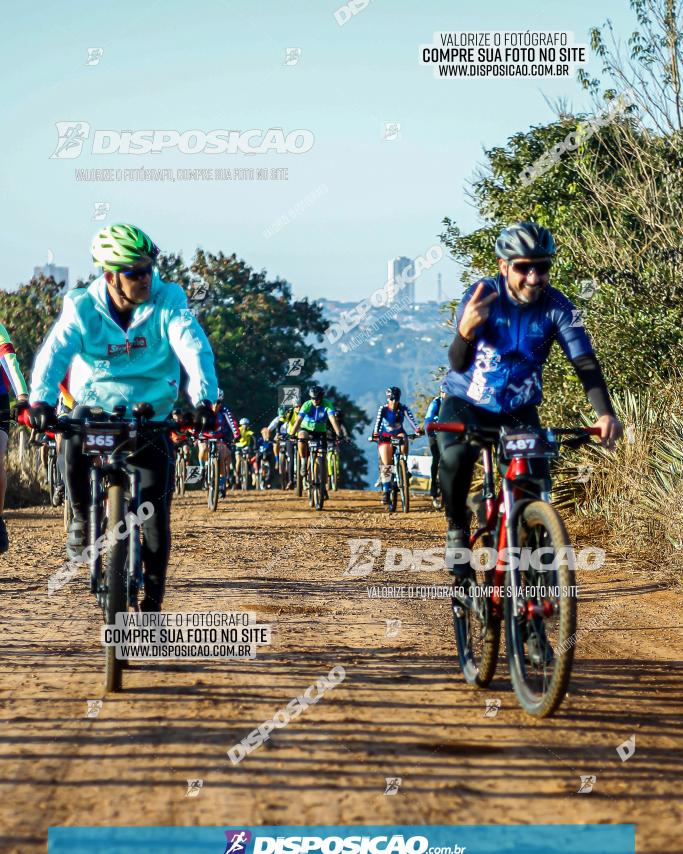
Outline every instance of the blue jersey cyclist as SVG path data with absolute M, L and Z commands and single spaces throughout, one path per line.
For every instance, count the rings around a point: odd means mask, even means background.
M 601 369 L 577 311 L 565 295 L 549 284 L 550 269 L 556 250 L 552 235 L 547 229 L 531 222 L 520 222 L 503 229 L 495 244 L 499 274 L 479 280 L 465 293 L 456 313 L 457 333 L 449 349 L 450 371 L 443 382 L 448 395 L 441 405 L 439 420 L 494 427 L 509 426 L 521 429 L 539 427 L 537 407 L 542 401 L 542 370 L 553 342 L 557 341 L 573 366 L 598 417 L 594 425 L 600 428 L 602 443 L 611 448 L 622 432 L 622 426 L 615 416 Z M 441 456 L 439 474 L 448 526 L 446 545 L 447 563 L 458 577 L 466 568 L 462 558 L 453 566 L 454 556 L 467 546 L 469 523 L 466 502 L 478 453 L 476 449 L 460 441 L 455 434 L 438 433 Z M 547 461 L 533 459 L 532 475 L 550 483 Z
M 418 436 L 422 431 L 416 418 L 408 406 L 401 403 L 401 389 L 397 387 L 391 387 L 386 390 L 387 403 L 379 407 L 373 430 L 373 438 L 378 441 L 378 455 L 380 466 L 380 481 L 382 488 L 382 502 L 388 505 L 391 488 L 392 460 L 393 453 L 391 439 L 397 437 L 402 437 L 401 453 L 408 454 L 408 441 L 404 427 L 404 422 L 406 418 Z
M 432 457 L 430 487 L 430 493 L 434 507 L 439 509 L 439 503 L 437 490 L 438 482 L 438 469 L 440 458 L 439 449 L 437 439 L 435 434 L 429 434 L 429 446 Z M 446 395 L 446 391 L 443 382 L 440 387 L 439 395 L 432 399 L 427 409 L 424 420 L 424 428 L 426 432 L 430 423 L 437 422 L 442 402 Z
M 232 413 L 224 404 L 224 395 L 223 390 L 218 388 L 216 400 L 213 404 L 214 422 L 210 430 L 200 433 L 198 441 L 198 459 L 203 475 L 208 457 L 208 439 L 218 439 L 219 467 L 219 491 L 222 497 L 225 496 L 228 477 L 231 469 L 231 446 L 240 436 L 240 430 Z

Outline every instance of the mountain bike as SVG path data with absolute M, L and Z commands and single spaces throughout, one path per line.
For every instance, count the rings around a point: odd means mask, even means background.
M 389 494 L 388 512 L 393 513 L 397 508 L 399 494 L 401 499 L 402 513 L 408 513 L 410 509 L 410 498 L 409 475 L 406 454 L 402 453 L 401 446 L 405 441 L 415 439 L 417 434 L 390 436 L 392 450 L 391 484 Z M 371 436 L 368 441 L 379 443 L 379 437 Z
M 333 492 L 338 490 L 341 467 L 340 448 L 340 440 L 335 437 L 328 438 L 327 463 L 327 470 L 330 487 Z
M 58 507 L 64 502 L 64 482 L 58 464 L 58 458 L 56 442 L 54 435 L 47 434 L 47 481 L 50 500 L 53 507 Z
M 257 466 L 257 488 L 260 490 L 264 490 L 269 489 L 272 475 L 270 458 L 264 453 L 258 455 Z
M 207 502 L 209 509 L 214 513 L 217 509 L 220 487 L 220 459 L 219 444 L 221 441 L 219 438 L 205 434 L 200 434 L 199 440 L 207 444 L 208 455 L 204 467 L 204 486 L 207 491 Z
M 88 563 L 90 575 L 90 588 L 102 609 L 105 625 L 115 625 L 117 613 L 139 610 L 138 596 L 144 585 L 141 555 L 141 522 L 137 512 L 140 504 L 139 471 L 127 467 L 128 458 L 135 452 L 141 439 L 150 439 L 155 435 L 170 432 L 173 421 L 150 421 L 154 413 L 150 404 L 136 404 L 133 408 L 133 418 L 124 418 L 125 406 L 115 407 L 113 415 L 94 407 L 88 419 L 75 419 L 65 416 L 59 418 L 55 430 L 67 437 L 78 435 L 82 438 L 82 453 L 97 458 L 97 463 L 90 468 L 90 501 L 88 515 Z M 121 691 L 123 669 L 128 662 L 116 658 L 116 646 L 105 646 L 105 690 L 111 692 Z
M 185 493 L 188 467 L 188 461 L 190 457 L 191 440 L 187 438 L 175 443 L 175 494 L 180 497 L 183 497 Z
M 480 448 L 483 473 L 481 499 L 477 506 L 476 530 L 469 536 L 469 555 L 460 555 L 468 564 L 451 601 L 459 663 L 467 683 L 486 688 L 494 676 L 499 654 L 501 622 L 505 621 L 506 648 L 513 688 L 523 710 L 537 717 L 548 717 L 560 706 L 568 687 L 574 655 L 577 598 L 573 553 L 563 521 L 550 502 L 550 482 L 532 475 L 533 460 L 551 460 L 559 457 L 560 436 L 568 436 L 566 444 L 576 446 L 600 434 L 599 428 L 518 429 L 473 427 L 459 423 L 436 423 L 429 425 L 430 432 L 460 433 L 464 440 Z M 503 469 L 499 490 L 495 493 L 493 445 L 497 443 L 497 458 Z
M 281 489 L 288 490 L 293 482 L 292 475 L 292 460 L 291 456 L 292 450 L 292 445 L 291 436 L 280 434 L 277 444 L 277 469 L 280 481 Z M 294 453 L 296 449 L 294 446 Z
M 50 502 L 53 507 L 59 507 L 64 502 L 64 484 L 57 460 L 56 438 L 53 432 L 38 433 L 33 429 L 28 444 L 38 449 L 38 457 L 41 467 L 44 471 Z
M 236 446 L 234 456 L 235 483 L 234 488 L 238 488 L 244 491 L 251 489 L 252 482 L 251 465 L 249 455 L 249 448 L 241 446 Z
M 327 482 L 326 451 L 326 438 L 324 434 L 311 434 L 305 438 L 308 448 L 308 456 L 305 462 L 306 480 L 309 496 L 309 506 L 318 511 L 322 511 L 327 495 L 326 486 Z

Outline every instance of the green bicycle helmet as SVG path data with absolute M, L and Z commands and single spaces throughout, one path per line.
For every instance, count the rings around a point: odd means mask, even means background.
M 148 235 L 135 225 L 122 223 L 105 226 L 95 236 L 91 248 L 93 260 L 96 265 L 107 271 L 116 272 L 132 266 L 142 258 L 148 257 L 155 259 L 160 251 Z

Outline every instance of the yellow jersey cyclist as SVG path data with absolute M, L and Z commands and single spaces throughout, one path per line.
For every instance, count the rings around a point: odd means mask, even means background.
M 10 392 L 11 390 L 19 403 L 25 406 L 28 400 L 28 390 L 22 373 L 20 369 L 16 353 L 7 329 L 0 322 L 0 555 L 8 550 L 9 544 L 5 521 L 3 515 L 7 480 L 6 471 L 6 461 L 10 415 Z
M 136 402 L 150 403 L 158 420 L 168 417 L 178 396 L 181 363 L 188 376 L 187 394 L 195 407 L 196 423 L 201 429 L 211 429 L 214 419 L 209 401 L 216 399 L 217 387 L 213 354 L 207 338 L 188 306 L 185 294 L 179 285 L 161 280 L 155 265 L 159 250 L 146 233 L 132 224 L 114 224 L 98 231 L 91 246 L 93 261 L 104 273 L 83 290 L 65 295 L 61 313 L 36 357 L 31 382 L 31 424 L 43 432 L 56 422 L 55 406 L 58 384 L 71 364 L 70 389 L 78 403 L 73 412 L 74 419 L 90 417 L 95 406 L 110 412 L 117 406 L 125 406 L 128 416 Z M 129 465 L 140 470 L 141 502 L 151 502 L 154 511 L 143 524 L 144 540 L 142 550 L 145 592 L 142 610 L 159 611 L 162 603 L 170 548 L 170 504 L 173 488 L 173 455 L 168 434 L 155 434 L 129 458 Z M 87 542 L 87 519 L 91 458 L 83 454 L 80 435 L 65 440 L 65 478 L 74 513 L 67 540 L 67 557 L 80 560 Z
M 280 454 L 288 454 L 287 459 L 288 467 L 286 477 L 286 486 L 289 490 L 294 488 L 294 454 L 288 453 L 287 442 L 293 432 L 293 428 L 298 416 L 299 407 L 288 404 L 280 404 L 276 416 L 267 427 L 269 439 L 274 438 L 274 451 L 279 467 L 280 459 Z
M 235 461 L 235 474 L 236 484 L 239 489 L 240 482 L 237 476 L 239 455 L 244 455 L 246 458 L 250 478 L 251 477 L 256 449 L 254 432 L 251 428 L 251 423 L 249 418 L 244 417 L 239 420 L 239 438 L 235 443 L 236 456 Z
M 298 450 L 300 462 L 305 473 L 308 456 L 308 441 L 312 436 L 320 440 L 326 449 L 326 435 L 328 418 L 336 437 L 340 438 L 340 429 L 335 413 L 335 405 L 328 399 L 324 398 L 324 389 L 318 385 L 314 385 L 309 390 L 309 399 L 302 404 L 298 413 L 293 429 L 293 433 L 298 435 Z

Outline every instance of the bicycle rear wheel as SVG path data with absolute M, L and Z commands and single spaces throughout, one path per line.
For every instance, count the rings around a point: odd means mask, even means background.
M 115 625 L 116 614 L 127 611 L 128 568 L 127 563 L 129 544 L 129 533 L 127 530 L 124 536 L 118 537 L 110 544 L 106 554 L 106 567 L 103 571 L 106 585 L 104 615 L 106 625 Z M 122 523 L 118 531 L 125 530 L 125 519 L 126 511 L 124 489 L 122 485 L 110 485 L 107 496 L 108 514 L 106 525 L 109 531 L 115 530 L 118 523 Z M 122 686 L 122 670 L 125 663 L 120 659 L 116 659 L 116 646 L 106 646 L 105 651 L 105 691 L 110 692 L 119 692 Z
M 569 539 L 562 519 L 551 505 L 541 500 L 528 503 L 522 512 L 518 528 L 518 544 L 531 557 L 530 565 L 525 567 L 526 558 L 523 550 L 520 571 L 520 585 L 523 591 L 524 614 L 513 614 L 512 597 L 506 597 L 506 640 L 512 684 L 520 704 L 529 714 L 539 717 L 548 717 L 559 707 L 566 693 L 570 679 L 576 636 L 576 598 L 575 575 Z
M 408 513 L 410 509 L 410 494 L 407 465 L 404 458 L 399 459 L 397 468 L 399 489 L 401 498 L 402 510 L 404 513 Z
M 481 687 L 488 687 L 494 675 L 499 655 L 501 628 L 500 616 L 495 617 L 489 597 L 476 596 L 474 588 L 482 588 L 492 585 L 493 571 L 477 565 L 474 555 L 471 560 L 469 573 L 462 583 L 463 590 L 472 597 L 472 605 L 468 608 L 456 597 L 452 596 L 452 613 L 460 666 L 464 677 L 468 683 Z M 471 547 L 472 554 L 482 548 L 490 549 L 492 542 L 490 533 L 483 533 Z

